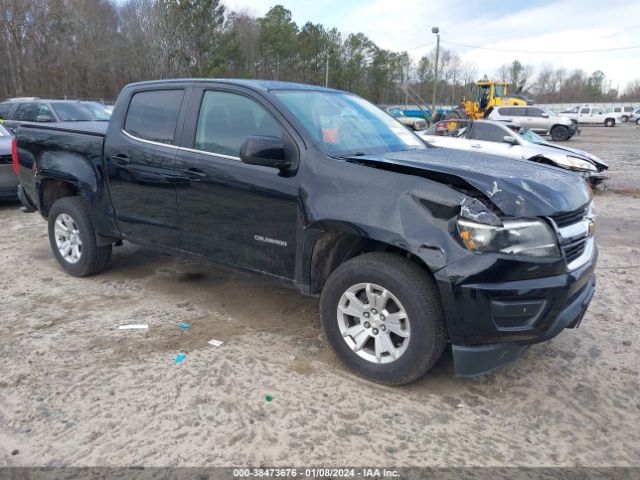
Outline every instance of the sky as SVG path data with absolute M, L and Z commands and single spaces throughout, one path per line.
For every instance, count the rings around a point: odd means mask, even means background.
M 570 70 L 581 68 L 589 74 L 596 70 L 602 70 L 613 88 L 624 90 L 628 82 L 640 78 L 640 0 L 485 0 L 481 2 L 470 0 L 447 1 L 441 0 L 327 0 L 320 1 L 287 0 L 224 0 L 230 10 L 247 12 L 257 16 L 264 15 L 274 4 L 281 4 L 292 12 L 293 20 L 300 26 L 309 21 L 322 24 L 328 28 L 335 27 L 344 34 L 362 32 L 380 47 L 396 51 L 407 50 L 415 61 L 435 47 L 435 36 L 431 31 L 432 26 L 439 26 L 441 47 L 454 50 L 464 60 L 477 64 L 479 77 L 485 74 L 492 78 L 499 67 L 516 59 L 535 68 L 534 75 L 543 64 Z M 634 46 L 639 48 L 617 51 L 576 53 L 576 51 L 614 49 Z M 456 45 L 452 43 L 484 47 L 484 49 Z M 510 51 L 487 50 L 491 48 Z

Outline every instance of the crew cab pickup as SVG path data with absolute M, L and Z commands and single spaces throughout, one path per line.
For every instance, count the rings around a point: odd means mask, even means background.
M 321 317 L 328 341 L 342 360 L 360 375 L 389 385 L 410 382 L 427 372 L 450 344 L 457 375 L 477 375 L 514 360 L 528 347 L 579 325 L 595 290 L 594 270 L 597 253 L 592 233 L 594 222 L 591 192 L 582 178 L 553 167 L 479 153 L 430 147 L 384 112 L 356 95 L 319 87 L 269 81 L 193 79 L 146 82 L 129 85 L 120 94 L 108 126 L 98 123 L 26 124 L 19 127 L 14 161 L 20 180 L 19 195 L 25 207 L 47 218 L 51 250 L 64 270 L 75 276 L 91 275 L 107 267 L 113 246 L 126 241 L 171 252 L 193 255 L 269 275 L 306 293 L 320 296 Z
M 622 117 L 620 113 L 606 112 L 603 108 L 585 106 L 581 107 L 577 107 L 562 112 L 559 114 L 575 121 L 580 125 L 603 125 L 607 127 L 614 127 L 618 123 L 622 123 Z

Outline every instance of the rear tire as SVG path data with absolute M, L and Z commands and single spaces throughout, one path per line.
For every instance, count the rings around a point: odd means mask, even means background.
M 361 376 L 383 384 L 398 385 L 409 383 L 424 375 L 439 359 L 446 345 L 446 333 L 443 310 L 434 280 L 420 266 L 396 254 L 377 252 L 356 257 L 339 266 L 330 276 L 322 292 L 320 304 L 322 321 L 328 341 L 342 362 Z
M 614 127 L 615 125 L 615 120 L 613 119 L 606 119 L 604 123 L 605 126 L 608 127 Z
M 560 125 L 556 125 L 551 130 L 551 136 L 554 141 L 567 141 L 570 137 L 570 132 L 567 127 Z
M 99 246 L 97 245 L 94 227 L 89 217 L 86 205 L 82 199 L 74 196 L 61 198 L 55 202 L 49 212 L 48 221 L 48 229 L 50 244 L 55 257 L 68 274 L 78 277 L 88 276 L 104 269 L 110 260 L 113 245 Z
M 625 115 L 622 116 L 622 121 L 623 123 L 627 123 L 629 121 L 629 117 Z

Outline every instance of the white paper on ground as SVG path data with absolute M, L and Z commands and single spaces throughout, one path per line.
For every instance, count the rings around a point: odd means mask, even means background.
M 146 324 L 130 324 L 128 325 L 123 325 L 119 326 L 119 329 L 148 329 L 148 325 Z
M 213 339 L 207 343 L 213 346 L 218 347 L 224 344 L 224 341 Z

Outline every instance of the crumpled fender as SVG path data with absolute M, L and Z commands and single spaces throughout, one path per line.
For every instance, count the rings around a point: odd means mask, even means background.
M 305 189 L 306 182 L 314 182 L 309 188 L 313 195 L 302 192 L 305 236 L 305 243 L 313 243 L 316 231 L 339 231 L 391 245 L 413 254 L 422 259 L 433 272 L 467 252 L 454 237 L 455 220 L 463 207 L 477 215 L 492 215 L 489 209 L 479 202 L 448 186 L 432 180 L 410 175 L 401 175 L 381 169 L 372 168 L 347 162 L 340 166 L 340 179 L 335 178 L 336 168 L 325 163 L 339 160 L 326 160 L 322 162 L 310 162 L 313 171 L 302 173 L 301 189 Z

